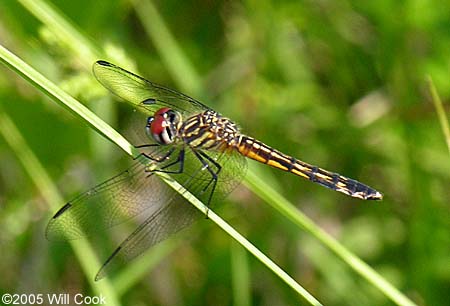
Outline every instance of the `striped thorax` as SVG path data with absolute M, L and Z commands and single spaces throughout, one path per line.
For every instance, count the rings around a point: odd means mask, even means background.
M 197 115 L 191 117 L 186 120 L 181 127 L 179 133 L 183 141 L 191 147 L 206 150 L 225 150 L 234 147 L 237 143 L 237 138 L 239 134 L 237 125 L 230 120 L 211 110 L 208 110 Z

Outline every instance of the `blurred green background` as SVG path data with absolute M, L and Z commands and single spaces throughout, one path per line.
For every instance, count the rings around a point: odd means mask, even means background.
M 244 132 L 302 160 L 361 181 L 385 193 L 383 202 L 365 202 L 342 195 L 288 174 L 249 161 L 250 168 L 323 228 L 419 305 L 449 305 L 450 283 L 450 166 L 448 149 L 429 93 L 426 76 L 432 77 L 449 114 L 450 81 L 450 5 L 431 1 L 154 1 L 55 1 L 49 2 L 5 0 L 0 2 L 0 42 L 48 78 L 85 104 L 104 120 L 122 131 L 131 112 L 105 92 L 92 76 L 90 65 L 99 58 L 108 59 L 153 81 L 181 91 L 200 100 L 239 123 Z M 94 274 L 85 273 L 80 264 L 80 257 L 66 244 L 49 243 L 44 236 L 46 223 L 58 208 L 77 194 L 123 170 L 131 158 L 4 66 L 0 66 L 0 112 L 12 120 L 26 142 L 19 147 L 34 154 L 63 198 L 62 203 L 49 203 L 40 177 L 29 177 L 37 163 L 23 160 L 6 139 L 17 137 L 3 131 L 0 140 L 0 293 L 80 293 L 92 296 L 100 291 L 92 283 Z M 140 270 L 134 281 L 112 280 L 110 289 L 123 305 L 297 305 L 305 302 L 265 267 L 248 255 L 210 221 L 203 220 L 153 254 L 147 255 L 144 265 L 154 260 L 154 265 Z M 294 226 L 241 184 L 217 211 L 268 255 L 325 305 L 392 305 L 391 301 L 357 274 L 313 237 Z M 101 243 L 94 249 L 99 258 L 94 272 L 121 240 L 113 234 L 100 236 Z M 57 26 L 63 22 L 79 31 L 79 38 Z

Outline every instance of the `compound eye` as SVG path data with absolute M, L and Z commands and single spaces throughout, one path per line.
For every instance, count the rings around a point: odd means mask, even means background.
M 148 137 L 155 140 L 158 143 L 162 145 L 166 145 L 174 142 L 177 131 L 177 128 L 181 120 L 180 114 L 177 112 L 167 107 L 164 107 L 155 112 L 154 116 L 147 119 L 146 132 Z
M 166 145 L 173 142 L 173 134 L 170 127 L 170 124 L 167 119 L 164 115 L 155 116 L 153 120 L 148 120 L 149 124 L 147 124 L 146 132 L 149 137 L 153 139 L 158 143 L 162 145 Z

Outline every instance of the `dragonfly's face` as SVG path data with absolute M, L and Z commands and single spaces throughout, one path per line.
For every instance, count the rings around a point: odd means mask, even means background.
M 147 135 L 152 138 L 161 145 L 165 145 L 173 143 L 178 134 L 178 128 L 181 122 L 181 115 L 177 112 L 169 108 L 162 108 L 155 112 L 154 116 L 148 117 L 147 121 L 146 130 Z

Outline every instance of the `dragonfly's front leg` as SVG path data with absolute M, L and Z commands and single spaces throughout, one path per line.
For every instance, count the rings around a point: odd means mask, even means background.
M 166 173 L 177 174 L 183 173 L 184 169 L 185 153 L 185 148 L 181 149 L 176 160 L 165 165 L 158 169 L 153 170 L 155 171 Z M 177 170 L 164 170 L 176 164 L 179 164 L 179 169 Z M 173 149 L 172 151 L 170 154 L 174 153 L 173 152 Z M 167 157 L 168 158 L 170 155 Z
M 165 153 L 163 156 L 154 157 L 147 153 L 143 152 L 141 152 L 138 156 L 134 158 L 135 160 L 139 158 L 141 156 L 143 156 L 152 161 L 158 162 L 158 163 L 162 162 L 170 157 L 170 156 L 175 150 L 175 148 L 173 147 Z M 161 145 L 159 144 L 146 144 L 142 145 L 134 146 L 136 149 L 152 147 L 161 147 Z
M 152 175 L 152 173 L 157 172 L 172 174 L 178 174 L 183 173 L 184 169 L 185 153 L 185 149 L 181 149 L 176 159 L 176 160 L 173 161 L 161 166 L 156 169 L 150 169 L 148 166 L 145 170 L 145 171 L 151 173 L 148 175 Z M 170 158 L 170 156 L 174 153 L 175 149 L 176 148 L 172 148 L 170 151 L 159 160 L 151 159 L 157 162 L 162 162 Z M 168 168 L 179 163 L 179 168 L 175 170 L 165 170 Z

